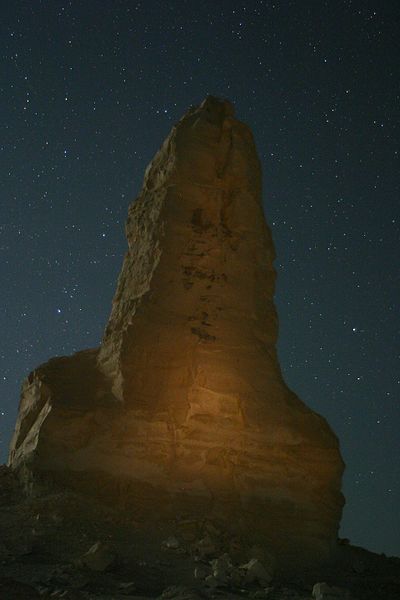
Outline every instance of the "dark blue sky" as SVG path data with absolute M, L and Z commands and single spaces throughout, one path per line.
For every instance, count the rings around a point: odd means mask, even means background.
M 276 299 L 280 320 L 279 354 L 286 381 L 308 405 L 326 417 L 338 435 L 347 467 L 343 485 L 347 500 L 341 535 L 374 551 L 400 555 L 399 320 L 399 44 L 398 2 L 341 1 L 279 2 L 220 0 L 162 2 L 23 0 L 2 6 L 0 22 L 1 74 L 0 164 L 1 340 L 0 450 L 3 462 L 15 420 L 21 381 L 29 371 L 49 358 L 100 344 L 125 249 L 124 228 L 127 206 L 139 190 L 145 168 L 171 127 L 191 104 L 199 104 L 208 93 L 228 97 L 236 106 L 237 115 L 253 128 L 264 172 L 264 207 L 276 243 L 278 280 Z

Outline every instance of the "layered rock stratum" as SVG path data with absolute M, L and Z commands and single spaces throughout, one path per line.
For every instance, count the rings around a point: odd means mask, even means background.
M 18 418 L 10 449 L 9 464 L 26 483 L 52 479 L 94 491 L 142 510 L 142 514 L 215 518 L 243 537 L 267 545 L 278 561 L 311 562 L 328 559 L 335 546 L 343 502 L 341 483 L 343 465 L 336 436 L 322 417 L 311 410 L 284 384 L 276 352 L 278 324 L 273 299 L 275 278 L 273 244 L 262 206 L 260 164 L 250 128 L 235 118 L 232 104 L 209 96 L 199 107 L 190 109 L 173 129 L 147 169 L 140 195 L 130 206 L 126 229 L 128 249 L 119 279 L 111 313 L 100 349 L 82 351 L 70 357 L 54 358 L 31 373 L 23 385 Z

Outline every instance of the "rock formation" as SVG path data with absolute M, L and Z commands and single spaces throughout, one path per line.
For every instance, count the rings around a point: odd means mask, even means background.
M 336 438 L 324 419 L 306 407 L 284 383 L 276 354 L 277 318 L 273 302 L 275 274 L 273 267 L 274 248 L 261 203 L 261 170 L 250 129 L 235 118 L 231 103 L 209 97 L 198 107 L 189 110 L 171 132 L 146 171 L 142 192 L 130 207 L 127 225 L 128 250 L 118 282 L 110 319 L 100 348 L 49 361 L 32 372 L 24 384 L 17 423 L 10 451 L 9 464 L 25 478 L 51 477 L 84 486 L 93 481 L 98 492 L 123 495 L 126 502 L 139 503 L 166 515 L 181 514 L 214 517 L 246 537 L 266 543 L 278 559 L 310 562 L 328 557 L 336 541 L 343 501 L 340 490 L 343 465 Z

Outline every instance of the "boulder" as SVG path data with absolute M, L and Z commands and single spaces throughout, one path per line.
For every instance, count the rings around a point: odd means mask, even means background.
M 162 542 L 162 547 L 171 550 L 176 550 L 180 548 L 181 546 L 180 542 L 175 536 L 171 536 Z
M 335 586 L 331 586 L 323 582 L 317 582 L 313 587 L 312 593 L 313 599 L 318 600 L 351 600 L 351 594 L 346 590 L 342 588 Z
M 204 564 L 199 564 L 195 567 L 194 572 L 194 578 L 197 580 L 203 580 L 211 574 L 211 570 L 209 566 Z
M 93 571 L 104 572 L 110 570 L 116 562 L 116 554 L 108 545 L 97 541 L 85 554 L 79 562 L 84 566 Z
M 241 566 L 240 569 L 244 572 L 245 578 L 245 583 L 256 583 L 261 586 L 266 586 L 272 581 L 273 577 L 273 572 L 266 569 L 264 565 L 256 558 L 252 558 L 248 563 Z
M 217 581 L 219 585 L 225 585 L 229 582 L 231 578 L 231 574 L 233 570 L 233 566 L 230 558 L 228 554 L 224 554 L 219 557 L 215 559 L 210 562 L 212 570 L 212 574 Z

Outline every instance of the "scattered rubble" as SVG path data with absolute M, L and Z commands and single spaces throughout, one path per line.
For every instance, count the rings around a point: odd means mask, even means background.
M 26 497 L 7 469 L 2 468 L 0 481 L 0 600 L 128 600 L 217 600 L 240 600 L 397 600 L 400 596 L 400 559 L 379 556 L 348 544 L 338 546 L 338 561 L 327 570 L 312 574 L 300 573 L 298 578 L 290 579 L 285 571 L 278 568 L 269 549 L 261 546 L 248 546 L 239 538 L 224 530 L 218 522 L 189 519 L 165 521 L 153 519 L 149 522 L 133 520 L 130 507 L 125 511 L 104 506 L 89 498 L 56 489 L 40 497 Z

